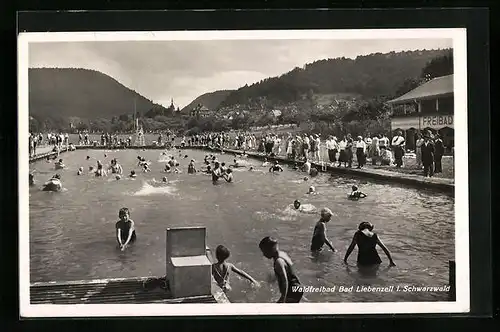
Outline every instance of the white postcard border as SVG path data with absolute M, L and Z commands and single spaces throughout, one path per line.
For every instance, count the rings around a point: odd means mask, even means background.
M 466 29 L 371 29 L 349 30 L 259 30 L 237 31 L 188 31 L 148 32 L 76 32 L 20 33 L 18 37 L 18 103 L 19 219 L 19 271 L 20 317 L 87 317 L 126 316 L 208 316 L 231 315 L 311 315 L 409 313 L 461 313 L 470 311 L 469 232 L 468 170 L 467 109 Z M 28 147 L 29 115 L 28 88 L 29 44 L 44 42 L 111 41 L 210 40 L 297 39 L 439 39 L 442 38 L 453 38 L 454 65 L 455 139 L 455 168 L 455 245 L 456 267 L 456 302 L 395 302 L 363 303 L 311 303 L 289 304 L 261 303 L 244 304 L 240 303 L 226 304 L 121 304 L 49 305 L 30 305 L 29 218 L 29 190 L 27 178 L 29 171 L 29 154 Z

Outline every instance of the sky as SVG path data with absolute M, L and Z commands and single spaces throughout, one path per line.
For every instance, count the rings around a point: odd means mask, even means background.
M 293 69 L 318 60 L 339 57 L 353 58 L 357 56 L 380 52 L 452 48 L 452 39 L 323 40 L 248 40 L 154 41 L 106 41 L 74 42 L 45 42 L 29 43 L 29 67 L 87 68 L 97 70 L 108 75 L 156 103 L 168 106 L 173 98 L 175 105 L 182 108 L 202 94 L 218 90 L 235 89 L 267 78 L 281 75 Z

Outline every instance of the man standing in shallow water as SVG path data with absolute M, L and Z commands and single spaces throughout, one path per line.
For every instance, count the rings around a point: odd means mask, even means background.
M 320 252 L 325 244 L 335 253 L 335 249 L 329 240 L 326 235 L 326 223 L 329 222 L 333 214 L 331 210 L 327 208 L 323 208 L 320 213 L 321 216 L 319 221 L 316 224 L 314 230 L 310 248 L 312 252 L 316 252 L 316 253 Z
M 274 271 L 278 282 L 281 295 L 277 302 L 278 303 L 299 303 L 303 295 L 300 282 L 294 271 L 293 264 L 289 256 L 284 252 L 279 250 L 277 240 L 271 237 L 264 237 L 259 244 L 259 247 L 265 257 L 269 259 L 273 259 Z

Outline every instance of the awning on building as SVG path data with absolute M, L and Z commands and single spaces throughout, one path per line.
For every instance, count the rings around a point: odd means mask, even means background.
M 408 102 L 413 101 L 428 99 L 453 95 L 454 90 L 453 81 L 453 75 L 444 76 L 435 78 L 423 84 L 403 95 L 395 99 L 388 101 L 387 103 L 396 105 L 397 104 L 403 104 Z

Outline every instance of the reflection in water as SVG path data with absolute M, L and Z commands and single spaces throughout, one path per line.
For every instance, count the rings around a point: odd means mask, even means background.
M 188 151 L 189 159 L 179 159 L 182 174 L 163 173 L 164 162 L 152 162 L 150 173 L 143 173 L 137 165 L 137 152 L 129 150 L 109 151 L 105 159 L 101 150 L 66 152 L 64 159 L 67 169 L 60 171 L 66 192 L 58 193 L 41 192 L 37 187 L 30 187 L 30 259 L 32 281 L 68 280 L 141 276 L 161 276 L 165 274 L 165 231 L 166 227 L 203 225 L 207 227 L 208 245 L 213 248 L 222 243 L 231 251 L 230 261 L 263 283 L 261 288 L 254 289 L 244 280 L 234 277 L 229 297 L 232 302 L 267 302 L 277 299 L 279 291 L 276 282 L 266 282 L 273 265 L 263 257 L 257 245 L 263 236 L 277 237 L 281 248 L 291 256 L 303 286 L 397 285 L 402 284 L 438 286 L 448 283 L 448 260 L 454 259 L 454 202 L 452 197 L 405 187 L 342 177 L 323 175 L 304 181 L 303 173 L 288 169 L 274 177 L 256 161 L 248 160 L 256 170 L 234 172 L 235 183 L 229 184 L 222 180 L 219 186 L 212 185 L 211 177 L 200 174 L 187 174 L 187 164 L 192 157 L 200 168 L 204 154 L 198 151 Z M 397 266 L 390 269 L 384 255 L 382 265 L 376 271 L 361 271 L 355 266 L 346 266 L 342 259 L 360 221 L 369 221 L 375 225 L 374 229 L 391 252 Z M 446 300 L 446 293 L 345 293 L 305 293 L 305 302 Z M 337 252 L 325 250 L 313 257 L 309 250 L 313 228 L 319 216 L 295 211 L 290 205 L 297 199 L 318 209 L 328 207 L 335 213 L 326 231 Z M 137 229 L 137 242 L 124 253 L 116 249 L 115 225 L 120 207 L 128 207 Z M 116 157 L 127 175 L 134 168 L 138 175 L 135 181 L 124 176 L 120 181 L 86 175 L 76 176 L 76 170 L 80 167 L 87 169 L 99 158 L 105 165 Z M 52 164 L 43 161 L 30 165 L 37 175 L 37 181 L 43 182 L 53 175 Z M 345 198 L 354 183 L 369 196 L 359 201 L 351 201 Z M 160 151 L 140 151 L 146 160 L 161 161 Z M 218 159 L 230 164 L 234 158 L 230 155 L 221 155 Z M 304 195 L 310 186 L 316 187 L 318 195 Z M 166 175 L 169 183 L 162 183 L 159 179 Z M 348 261 L 353 265 L 357 249 Z

